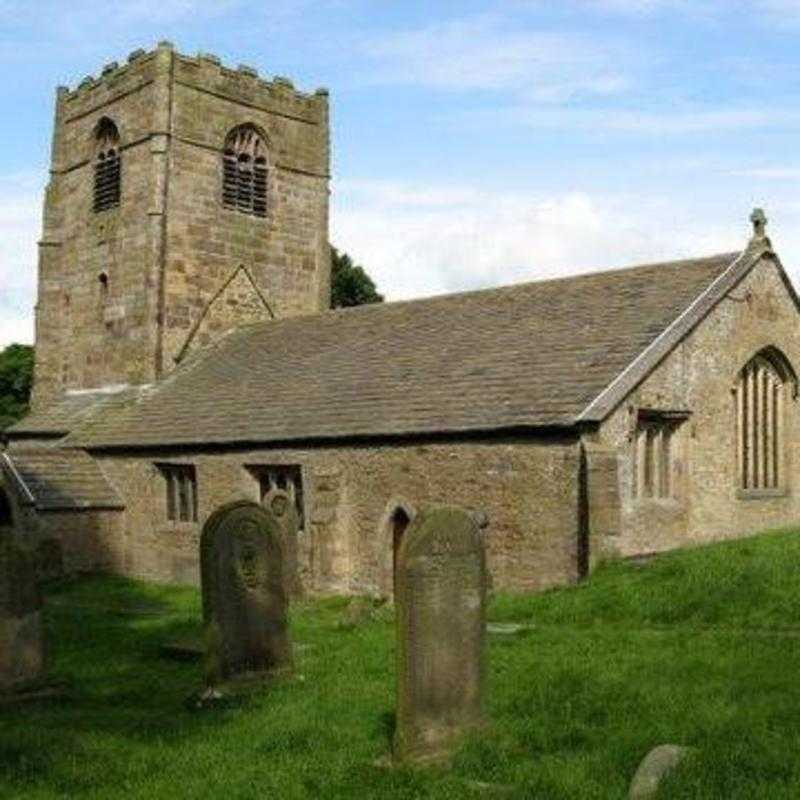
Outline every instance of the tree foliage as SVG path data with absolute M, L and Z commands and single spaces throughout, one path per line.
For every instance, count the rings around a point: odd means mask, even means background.
M 33 377 L 34 349 L 30 345 L 12 344 L 0 352 L 0 430 L 4 429 L 22 417 L 28 410 Z
M 332 247 L 331 252 L 332 263 L 331 302 L 332 308 L 349 307 L 378 302 L 382 302 L 384 298 L 377 290 L 375 283 L 361 266 L 354 263 L 349 255 Z

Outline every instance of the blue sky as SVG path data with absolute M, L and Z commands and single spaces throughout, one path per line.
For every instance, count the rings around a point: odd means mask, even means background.
M 80 0 L 0 0 L 0 107 L 3 111 L 0 156 L 0 346 L 12 340 L 30 341 L 42 188 L 45 183 L 55 85 L 74 85 L 110 60 L 123 61 L 131 50 L 168 38 L 184 53 L 215 52 L 228 64 L 253 64 L 265 75 L 287 75 L 303 90 L 326 85 L 332 93 L 334 161 L 332 241 L 363 263 L 389 298 L 395 299 L 740 248 L 748 235 L 747 215 L 755 204 L 767 208 L 772 239 L 795 282 L 800 276 L 800 0 L 507 0 L 503 2 L 384 2 L 361 0 L 119 0 L 115 3 Z

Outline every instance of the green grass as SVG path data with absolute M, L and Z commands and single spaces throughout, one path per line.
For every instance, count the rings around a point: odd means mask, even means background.
M 464 743 L 450 772 L 381 769 L 373 763 L 389 750 L 394 704 L 393 625 L 385 618 L 348 631 L 336 628 L 346 601 L 334 599 L 296 605 L 291 618 L 300 676 L 213 710 L 190 710 L 183 701 L 200 686 L 200 664 L 171 661 L 159 656 L 159 644 L 198 629 L 199 592 L 104 577 L 49 585 L 46 611 L 52 677 L 68 682 L 68 696 L 15 708 L 0 707 L 0 798 L 282 798 L 459 798 L 505 796 L 525 798 L 624 798 L 637 763 L 653 745 L 669 742 L 695 746 L 700 754 L 665 786 L 662 798 L 798 798 L 800 790 L 800 534 L 788 530 L 736 542 L 665 555 L 642 567 L 621 563 L 605 564 L 583 585 L 530 597 L 500 596 L 491 603 L 491 620 L 534 622 L 533 630 L 514 637 L 490 636 L 489 731 Z M 517 787 L 509 795 L 480 786 L 477 782 Z

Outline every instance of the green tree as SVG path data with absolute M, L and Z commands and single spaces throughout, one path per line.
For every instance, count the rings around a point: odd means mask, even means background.
M 28 410 L 33 377 L 34 350 L 31 346 L 19 344 L 11 344 L 0 352 L 0 432 L 26 414 Z
M 384 297 L 378 293 L 375 283 L 361 266 L 354 263 L 348 254 L 339 252 L 336 248 L 331 247 L 332 269 L 331 292 L 331 308 L 338 308 L 355 306 L 383 301 Z

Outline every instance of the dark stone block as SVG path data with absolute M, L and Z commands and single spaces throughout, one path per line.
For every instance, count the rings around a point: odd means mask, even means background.
M 44 652 L 41 614 L 42 600 L 38 586 L 34 561 L 27 552 L 13 541 L 10 536 L 0 540 L 0 692 L 12 690 L 31 682 L 40 677 L 44 668 Z

